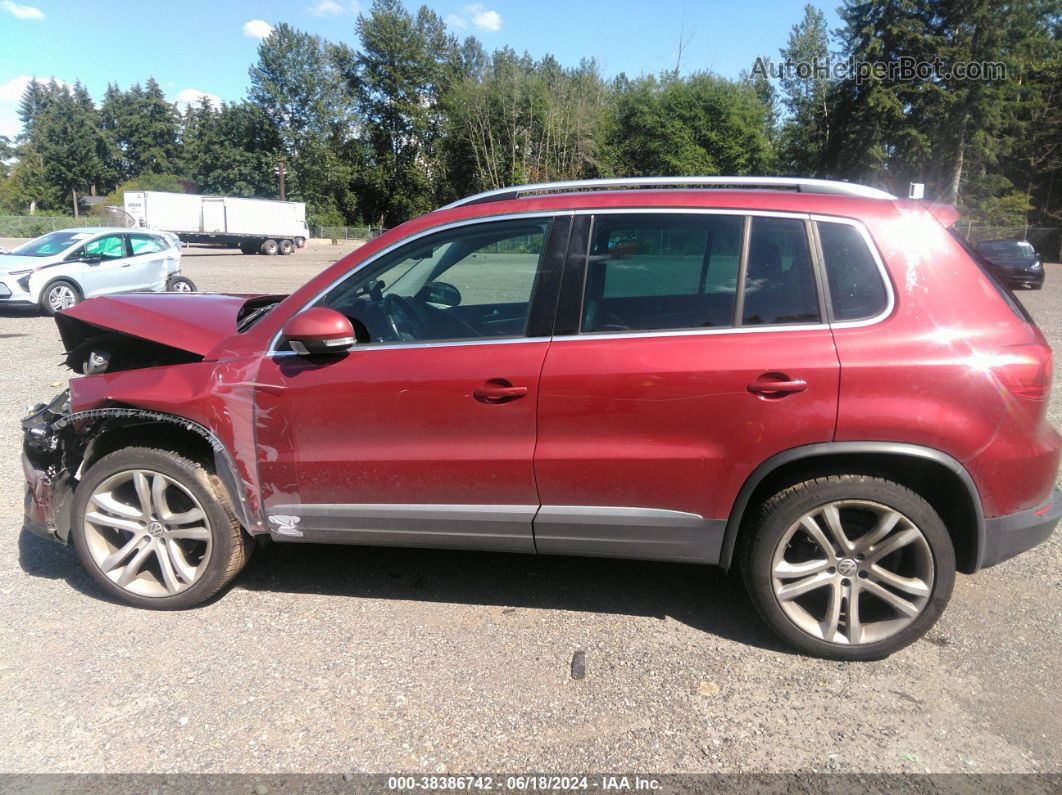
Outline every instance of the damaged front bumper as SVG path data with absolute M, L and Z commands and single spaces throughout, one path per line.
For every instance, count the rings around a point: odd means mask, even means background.
M 69 412 L 69 395 L 65 391 L 46 404 L 38 404 L 21 423 L 24 432 L 22 462 L 26 481 L 24 504 L 24 529 L 43 537 L 67 543 L 69 536 L 71 511 L 76 480 L 69 468 L 67 434 L 73 430 L 64 422 Z

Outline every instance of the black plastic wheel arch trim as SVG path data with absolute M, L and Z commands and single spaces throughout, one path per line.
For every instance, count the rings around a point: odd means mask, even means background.
M 926 460 L 942 465 L 958 477 L 963 485 L 972 504 L 975 522 L 975 535 L 976 551 L 971 572 L 983 567 L 983 557 L 986 548 L 985 537 L 985 521 L 982 503 L 977 487 L 966 468 L 956 459 L 941 451 L 923 446 L 894 442 L 845 441 L 817 443 L 790 449 L 772 456 L 759 465 L 746 480 L 738 494 L 728 518 L 718 565 L 728 570 L 731 566 L 742 520 L 752 494 L 765 478 L 782 466 L 801 460 L 836 455 L 882 454 Z

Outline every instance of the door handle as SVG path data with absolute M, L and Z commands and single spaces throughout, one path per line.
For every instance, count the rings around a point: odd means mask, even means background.
M 776 373 L 765 373 L 755 381 L 748 384 L 746 389 L 751 393 L 767 398 L 779 398 L 791 394 L 805 391 L 808 383 L 802 379 L 789 379 L 787 375 Z
M 523 386 L 513 386 L 509 381 L 502 379 L 493 379 L 485 382 L 473 391 L 473 397 L 478 401 L 489 404 L 505 403 L 525 396 L 528 392 L 528 388 Z

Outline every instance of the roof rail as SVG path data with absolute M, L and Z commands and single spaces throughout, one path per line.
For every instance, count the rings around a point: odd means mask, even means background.
M 484 192 L 460 199 L 441 208 L 448 209 L 475 204 L 515 199 L 529 194 L 540 193 L 560 193 L 569 191 L 593 189 L 628 188 L 717 187 L 767 189 L 785 189 L 808 193 L 827 194 L 883 199 L 895 199 L 896 197 L 882 190 L 854 183 L 819 179 L 757 176 L 741 177 L 713 176 L 694 176 L 690 177 L 651 177 L 617 178 L 550 182 L 507 187 Z

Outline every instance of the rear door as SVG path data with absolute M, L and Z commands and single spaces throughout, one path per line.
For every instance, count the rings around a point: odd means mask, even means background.
M 130 279 L 135 286 L 129 289 L 150 290 L 160 291 L 164 290 L 169 269 L 179 255 L 164 239 L 158 236 L 145 233 L 130 233 L 128 237 L 130 249 Z
M 578 216 L 566 265 L 555 336 L 546 357 L 540 389 L 539 435 L 534 468 L 542 504 L 534 524 L 537 551 L 708 561 L 717 561 L 726 520 L 740 486 L 755 467 L 778 451 L 831 439 L 835 425 L 839 368 L 812 261 L 810 222 L 805 218 L 715 213 L 671 213 L 655 211 Z

